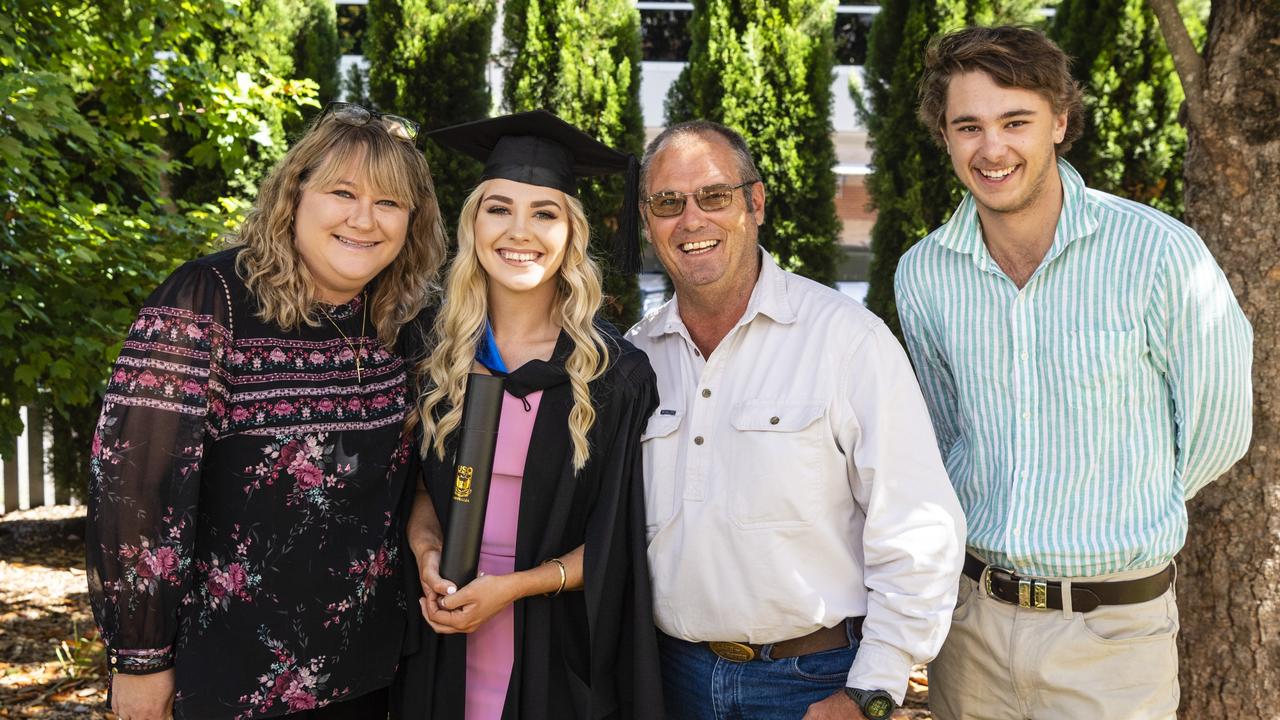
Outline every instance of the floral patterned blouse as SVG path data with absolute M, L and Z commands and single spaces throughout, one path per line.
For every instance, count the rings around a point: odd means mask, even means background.
M 360 298 L 329 310 L 332 319 L 285 334 L 255 317 L 256 303 L 236 273 L 234 248 L 185 264 L 152 294 L 130 329 L 110 379 L 92 449 L 87 547 L 90 596 L 114 672 L 143 674 L 174 667 L 176 677 L 175 718 L 263 718 L 311 709 L 388 686 L 397 665 L 406 613 L 399 572 L 406 480 L 413 465 L 411 443 L 402 429 L 407 407 L 405 360 L 379 345 Z

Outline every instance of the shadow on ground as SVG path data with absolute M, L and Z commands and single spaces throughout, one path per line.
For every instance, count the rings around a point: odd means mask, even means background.
M 102 647 L 94 627 L 88 600 L 84 564 L 84 509 L 59 506 L 0 515 L 0 718 L 38 718 L 54 720 L 103 716 L 106 706 L 106 674 Z M 927 720 L 927 680 L 919 668 L 913 673 L 907 706 L 894 714 L 895 720 Z
M 0 718 L 44 718 L 50 720 L 69 718 L 101 717 L 105 706 L 105 665 L 89 607 L 84 568 L 84 509 L 61 506 L 15 512 L 0 516 Z

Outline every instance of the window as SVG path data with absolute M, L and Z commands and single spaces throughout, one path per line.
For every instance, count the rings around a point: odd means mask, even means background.
M 637 2 L 640 15 L 640 25 L 642 44 L 642 58 L 646 61 L 687 61 L 691 43 L 688 31 L 688 23 L 692 14 L 692 3 L 678 2 Z
M 336 2 L 337 26 L 342 55 L 364 55 L 363 42 L 368 23 L 368 5 L 362 2 L 358 3 L 344 2 Z
M 877 5 L 855 4 L 849 0 L 842 0 L 838 8 L 835 23 L 835 58 L 838 65 L 846 65 L 861 66 L 865 64 L 867 52 L 867 45 L 872 22 L 879 9 Z
M 687 27 L 693 11 L 692 2 L 652 2 L 642 0 L 636 4 L 639 11 L 642 40 L 642 56 L 645 61 L 687 61 L 691 42 Z M 835 20 L 835 63 L 842 65 L 864 65 L 869 34 L 872 21 L 879 9 L 877 4 L 868 4 L 868 0 L 841 0 Z

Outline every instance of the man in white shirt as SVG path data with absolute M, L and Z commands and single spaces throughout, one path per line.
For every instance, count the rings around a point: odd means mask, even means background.
M 715 123 L 696 121 L 670 127 L 651 143 L 642 162 L 642 205 L 648 236 L 674 284 L 676 297 L 632 328 L 627 337 L 647 353 L 657 374 L 661 401 L 644 434 L 647 529 L 668 716 L 678 720 L 726 717 L 882 718 L 903 700 L 911 667 L 934 656 L 948 629 L 963 557 L 964 519 L 936 446 L 927 410 L 905 353 L 881 320 L 838 292 L 780 269 L 757 241 L 767 195 L 745 142 L 736 132 Z

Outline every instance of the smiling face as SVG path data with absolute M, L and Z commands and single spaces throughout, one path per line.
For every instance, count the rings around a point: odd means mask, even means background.
M 492 179 L 483 184 L 474 228 L 475 250 L 479 261 L 489 278 L 489 292 L 525 293 L 544 292 L 550 298 L 554 293 L 556 276 L 564 260 L 571 233 L 568 204 L 565 194 L 559 190 L 502 179 Z
M 764 220 L 765 191 L 762 183 L 757 182 L 732 192 L 733 198 L 727 207 L 710 211 L 701 210 L 693 196 L 686 197 L 683 212 L 673 217 L 655 217 L 646 206 L 643 210 L 649 239 L 679 294 L 697 293 L 708 297 L 725 296 L 754 286 L 758 272 L 757 240 L 759 226 Z M 684 135 L 674 137 L 654 155 L 646 177 L 646 191 L 649 195 L 669 191 L 691 193 L 705 187 L 719 184 L 736 185 L 752 178 L 741 178 L 736 157 L 727 142 L 713 136 Z M 752 210 L 747 210 L 746 193 L 752 195 Z
M 949 82 L 942 132 L 956 174 L 985 212 L 1017 213 L 1043 202 L 1057 202 L 1058 182 L 1055 145 L 1063 140 L 1067 127 L 1067 112 L 1055 113 L 1049 101 L 1034 90 L 998 86 L 986 72 L 976 71 L 953 76 Z
M 350 300 L 395 259 L 405 244 L 411 213 L 402 202 L 374 190 L 361 170 L 364 154 L 356 154 L 334 172 L 317 172 L 315 181 L 308 181 L 304 186 L 295 212 L 294 233 L 295 246 L 314 283 L 318 299 L 326 303 L 341 304 Z

